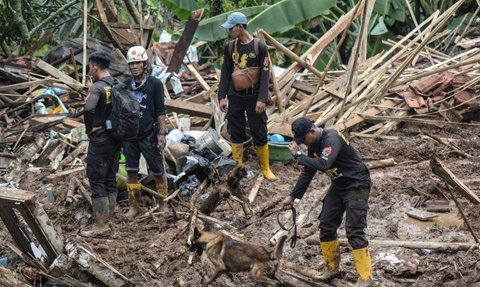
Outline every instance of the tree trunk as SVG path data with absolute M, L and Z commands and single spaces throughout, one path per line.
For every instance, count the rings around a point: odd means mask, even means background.
M 21 0 L 6 0 L 7 7 L 13 17 L 12 18 L 18 27 L 19 30 L 25 44 L 30 42 L 30 36 L 28 27 L 22 13 L 23 10 Z

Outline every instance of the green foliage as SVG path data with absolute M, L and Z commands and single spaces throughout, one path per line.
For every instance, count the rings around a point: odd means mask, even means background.
M 224 39 L 228 37 L 226 30 L 221 25 L 226 21 L 228 16 L 231 12 L 227 12 L 207 19 L 202 20 L 199 24 L 196 31 L 195 36 L 198 40 L 213 41 Z M 264 10 L 268 8 L 268 6 L 256 6 L 236 10 L 243 13 L 248 17 L 259 13 Z

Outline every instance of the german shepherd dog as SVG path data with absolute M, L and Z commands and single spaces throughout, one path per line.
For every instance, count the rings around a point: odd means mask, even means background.
M 226 235 L 221 233 L 213 233 L 205 231 L 199 231 L 195 226 L 192 247 L 200 248 L 200 252 L 205 251 L 206 255 L 215 267 L 215 272 L 206 285 L 210 284 L 221 274 L 227 272 L 233 272 L 250 271 L 253 278 L 258 283 L 278 284 L 283 283 L 275 277 L 282 255 L 284 243 L 287 238 L 287 235 L 282 236 L 273 248 L 237 241 Z

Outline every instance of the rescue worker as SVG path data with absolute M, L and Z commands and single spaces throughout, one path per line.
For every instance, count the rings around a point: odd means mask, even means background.
M 348 241 L 353 250 L 352 252 L 358 276 L 357 286 L 373 286 L 371 260 L 366 236 L 368 201 L 371 185 L 370 173 L 362 161 L 358 152 L 341 133 L 333 129 L 325 129 L 316 127 L 308 118 L 298 118 L 292 123 L 291 128 L 295 139 L 289 145 L 289 149 L 299 165 L 305 166 L 294 188 L 288 197 L 283 201 L 283 209 L 293 206 L 295 198 L 301 199 L 308 187 L 314 175 L 319 171 L 331 178 L 331 185 L 323 201 L 323 207 L 320 217 L 320 244 L 325 264 L 325 268 L 322 279 L 327 281 L 339 274 L 340 255 L 339 242 L 337 238 L 337 230 L 341 224 L 345 212 L 346 216 L 345 228 Z M 308 155 L 303 154 L 298 146 L 304 143 L 308 148 Z
M 102 235 L 111 230 L 106 223 L 108 218 L 112 215 L 116 205 L 117 193 L 116 175 L 118 171 L 118 161 L 121 143 L 111 138 L 105 129 L 105 123 L 112 110 L 111 86 L 108 84 L 114 81 L 108 70 L 110 63 L 110 56 L 102 52 L 95 52 L 90 55 L 89 60 L 89 72 L 94 82 L 89 89 L 84 108 L 84 120 L 87 134 L 89 138 L 89 143 L 86 162 L 86 173 L 89 180 L 92 201 L 93 217 L 93 223 L 90 228 L 83 230 L 79 233 L 83 236 L 92 237 Z
M 168 197 L 168 187 L 165 173 L 163 165 L 162 153 L 165 146 L 167 130 L 165 126 L 164 88 L 162 82 L 154 77 L 147 75 L 147 63 L 148 59 L 147 52 L 142 46 L 134 46 L 129 49 L 127 53 L 127 62 L 132 76 L 126 79 L 124 82 L 129 90 L 133 92 L 140 105 L 142 115 L 140 122 L 139 132 L 137 136 L 134 140 L 126 141 L 124 145 L 124 151 L 126 160 L 127 182 L 127 187 L 130 207 L 126 215 L 128 219 L 133 219 L 138 213 L 138 203 L 141 193 L 141 185 L 138 181 L 139 163 L 141 153 L 144 157 L 149 167 L 149 171 L 154 177 L 158 194 L 164 197 Z
M 275 181 L 276 177 L 270 169 L 269 162 L 269 153 L 267 141 L 267 116 L 265 112 L 265 108 L 268 97 L 269 69 L 269 59 L 266 44 L 262 41 L 254 40 L 247 30 L 247 19 L 245 15 L 239 12 L 234 12 L 228 16 L 227 21 L 221 26 L 227 29 L 230 37 L 235 40 L 226 45 L 224 51 L 224 55 L 218 94 L 219 104 L 221 111 L 227 113 L 228 127 L 228 131 L 231 137 L 232 145 L 232 158 L 239 164 L 243 164 L 243 154 L 244 148 L 242 143 L 246 141 L 245 126 L 245 113 L 246 113 L 252 134 L 253 138 L 253 142 L 256 147 L 257 154 L 263 176 L 267 179 Z M 242 90 L 235 89 L 232 77 L 235 67 L 242 69 L 254 67 L 258 67 L 259 71 L 258 82 L 252 87 Z

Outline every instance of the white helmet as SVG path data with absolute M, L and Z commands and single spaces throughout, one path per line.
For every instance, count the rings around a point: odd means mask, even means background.
M 127 63 L 137 62 L 141 62 L 149 60 L 148 59 L 148 57 L 147 52 L 144 47 L 140 46 L 134 46 L 130 48 L 127 53 Z

